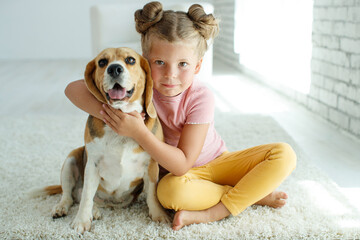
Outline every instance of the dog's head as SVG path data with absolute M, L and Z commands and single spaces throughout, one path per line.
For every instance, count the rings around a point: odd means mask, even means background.
M 90 92 L 100 101 L 108 104 L 117 109 L 120 109 L 124 112 L 130 112 L 136 110 L 140 112 L 145 110 L 148 116 L 152 118 L 156 117 L 155 109 L 152 100 L 153 84 L 149 65 L 146 59 L 130 48 L 109 48 L 104 50 L 94 59 L 88 63 L 85 72 L 85 82 Z

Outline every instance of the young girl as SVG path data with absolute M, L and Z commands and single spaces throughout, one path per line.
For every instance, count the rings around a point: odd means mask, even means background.
M 218 21 L 211 14 L 207 15 L 200 5 L 192 5 L 187 12 L 163 11 L 162 6 L 159 2 L 151 2 L 135 13 L 136 29 L 141 34 L 143 55 L 150 63 L 154 85 L 154 103 L 164 131 L 165 142 L 160 141 L 145 127 L 142 115 L 136 112 L 123 113 L 99 102 L 90 94 L 82 80 L 70 83 L 65 90 L 67 97 L 77 106 L 94 116 L 104 120 L 117 134 L 132 137 L 169 173 L 159 181 L 157 190 L 158 198 L 163 207 L 177 211 L 173 220 L 173 229 L 177 230 L 186 225 L 197 223 L 205 223 L 219 220 L 231 215 L 236 216 L 252 204 L 267 205 L 276 208 L 284 206 L 287 193 L 274 191 L 296 166 L 296 155 L 289 145 L 284 143 L 267 144 L 236 152 L 228 152 L 224 143 L 214 128 L 214 98 L 209 89 L 195 78 L 200 69 L 203 56 L 207 48 L 207 40 L 214 38 L 218 32 Z

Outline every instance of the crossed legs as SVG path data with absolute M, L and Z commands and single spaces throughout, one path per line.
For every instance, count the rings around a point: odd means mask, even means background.
M 210 222 L 219 220 L 230 215 L 237 215 L 250 205 L 254 204 L 267 205 L 273 207 L 280 207 L 284 205 L 288 194 L 281 192 L 273 192 L 281 183 L 293 170 L 296 164 L 296 156 L 290 145 L 283 143 L 275 143 L 255 147 L 240 151 L 223 154 L 211 162 L 203 166 L 191 169 L 188 173 L 182 176 L 167 175 L 159 182 L 157 192 L 160 203 L 166 208 L 177 210 L 173 222 L 173 228 L 177 230 L 186 225 L 194 223 Z

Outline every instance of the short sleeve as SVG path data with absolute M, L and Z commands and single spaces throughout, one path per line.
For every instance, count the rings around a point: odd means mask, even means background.
M 186 119 L 185 124 L 199 124 L 212 123 L 214 119 L 214 117 L 215 101 L 214 96 L 210 89 L 209 90 L 206 86 L 202 86 L 197 89 L 191 92 L 191 101 L 189 102 L 188 111 Z

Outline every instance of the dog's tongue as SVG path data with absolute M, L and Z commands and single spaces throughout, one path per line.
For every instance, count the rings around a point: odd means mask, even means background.
M 125 97 L 126 93 L 126 92 L 125 88 L 113 88 L 108 91 L 108 93 L 111 99 L 123 99 Z

